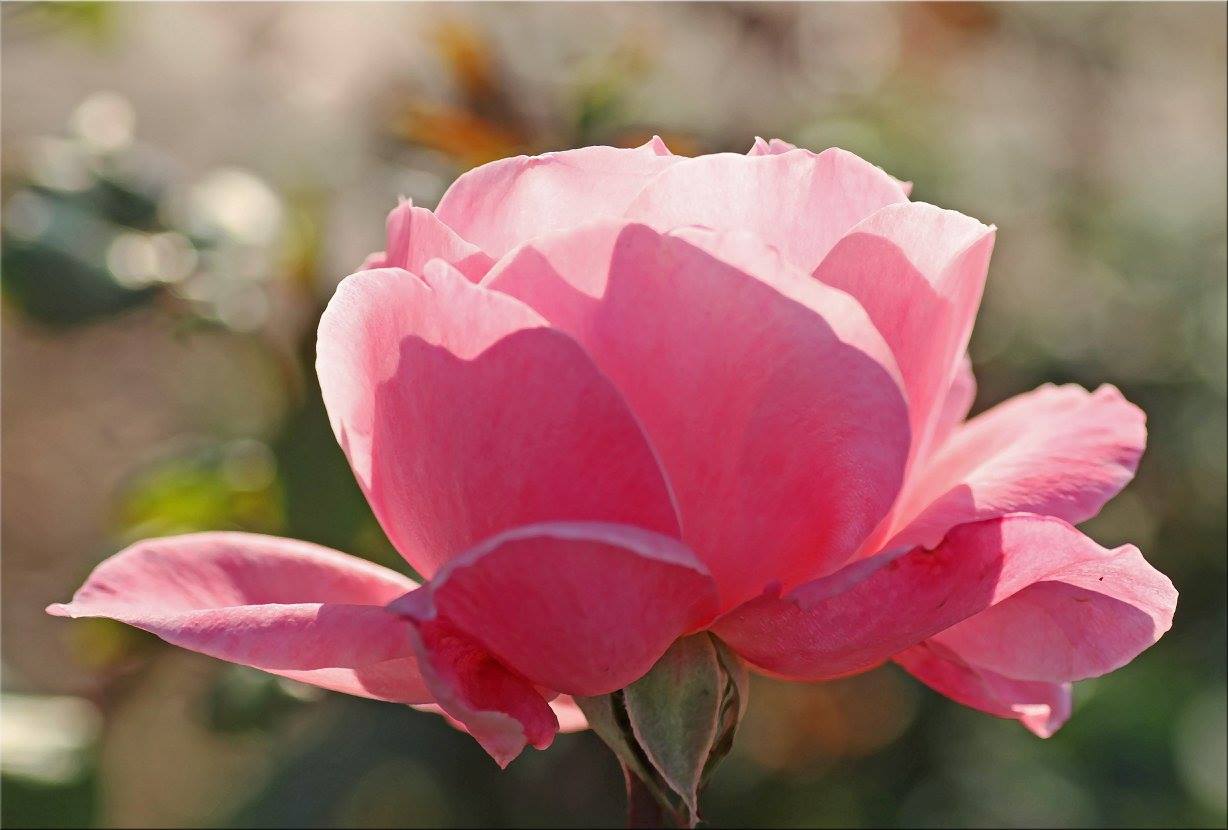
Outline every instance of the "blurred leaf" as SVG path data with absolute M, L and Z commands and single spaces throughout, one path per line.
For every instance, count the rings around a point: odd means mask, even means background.
M 106 264 L 107 245 L 120 233 L 120 228 L 85 211 L 80 205 L 54 195 L 25 191 L 9 200 L 8 209 L 20 209 L 22 200 L 43 214 L 35 219 L 43 225 L 32 237 L 24 238 L 14 233 L 8 221 L 0 248 L 0 283 L 6 299 L 32 318 L 47 324 L 67 326 L 114 314 L 150 300 L 156 291 L 151 286 L 131 287 L 120 284 Z
M 302 706 L 306 701 L 318 698 L 321 693 L 315 688 L 302 686 L 264 672 L 243 666 L 228 666 L 217 677 L 212 687 L 204 696 L 205 721 L 210 728 L 219 732 L 240 732 L 272 729 L 287 715 Z
M 13 22 L 28 26 L 33 33 L 42 35 L 56 33 L 76 35 L 93 42 L 101 42 L 114 31 L 116 4 L 97 0 L 65 0 L 48 2 L 11 3 L 4 6 L 5 16 Z
M 121 666 L 127 660 L 137 654 L 150 651 L 158 641 L 155 636 L 113 620 L 102 618 L 82 618 L 71 621 L 69 631 L 74 655 L 80 664 L 95 671 L 103 671 Z
M 208 447 L 163 459 L 136 474 L 122 491 L 117 510 L 118 521 L 126 537 L 134 538 L 230 528 L 269 533 L 278 532 L 284 524 L 280 487 L 276 477 L 276 462 L 267 448 L 255 441 L 241 441 Z

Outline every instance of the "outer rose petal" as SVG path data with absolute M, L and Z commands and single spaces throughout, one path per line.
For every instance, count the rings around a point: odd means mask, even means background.
M 559 728 L 557 719 L 542 693 L 522 677 L 507 669 L 470 637 L 442 619 L 425 620 L 410 628 L 424 678 L 435 697 L 442 713 L 472 735 L 501 767 L 505 767 L 518 756 L 527 743 L 541 750 L 549 746 Z
M 1167 579 L 1151 568 L 1131 546 L 1106 551 L 1060 519 L 1023 514 L 955 527 L 935 550 L 916 548 L 907 554 L 887 553 L 857 562 L 832 575 L 806 584 L 785 597 L 763 596 L 720 618 L 712 630 L 750 663 L 768 673 L 798 679 L 825 679 L 863 671 L 988 609 L 991 618 L 1010 607 L 1011 599 L 1043 585 L 1062 585 L 1067 607 L 1051 604 L 1044 610 L 1064 617 L 1053 625 L 1093 618 L 1094 628 L 1063 644 L 1047 637 L 1044 645 L 1059 652 L 1045 658 L 1047 665 L 1067 665 L 1076 672 L 1067 681 L 1125 664 L 1168 629 L 1176 595 Z M 993 645 L 1002 648 L 1002 666 L 1014 659 L 1021 668 L 1044 662 L 1027 643 L 1034 631 L 1025 624 L 1001 633 Z M 1020 622 L 1033 619 L 1016 608 Z
M 977 386 L 970 359 L 966 354 L 960 363 L 935 416 L 934 427 L 930 444 L 931 453 L 939 451 L 953 432 L 963 423 L 975 401 Z
M 394 603 L 390 608 L 420 622 L 441 618 L 478 641 L 507 666 L 539 686 L 574 695 L 598 695 L 617 690 L 645 674 L 675 639 L 708 623 L 716 612 L 715 584 L 695 555 L 675 540 L 626 525 L 560 521 L 519 528 L 497 535 L 449 562 L 425 587 Z
M 496 258 L 529 239 L 603 217 L 619 216 L 651 178 L 681 159 L 670 153 L 660 137 L 636 149 L 593 146 L 530 157 L 521 156 L 499 160 L 473 169 L 457 179 L 441 199 L 435 214 L 456 232 Z
M 416 586 L 412 580 L 363 560 L 303 542 L 242 533 L 205 533 L 143 541 L 100 563 L 70 603 L 48 606 L 48 612 L 57 616 L 110 618 L 147 630 L 172 644 L 337 691 L 416 704 L 432 700 L 420 678 L 409 640 L 410 626 L 382 606 Z
M 410 200 L 403 200 L 389 215 L 387 221 L 387 250 L 371 255 L 364 262 L 360 270 L 369 270 L 388 267 L 402 268 L 416 274 L 422 274 L 428 262 L 437 258 L 447 262 L 474 282 L 478 282 L 493 265 L 493 260 L 476 246 L 463 239 L 428 210 L 414 206 Z
M 765 140 L 757 136 L 751 149 L 747 152 L 747 156 L 778 155 L 798 149 L 796 145 L 780 139 Z M 905 196 L 910 195 L 912 188 L 912 182 L 907 182 L 896 179 Z
M 520 298 L 577 339 L 626 397 L 660 454 L 679 503 L 684 542 L 701 557 L 717 580 L 725 609 L 759 593 L 773 580 L 791 586 L 844 562 L 890 507 L 899 488 L 908 445 L 907 415 L 893 371 L 874 357 L 873 342 L 883 357 L 886 349 L 861 309 L 848 298 L 781 264 L 778 272 L 751 274 L 699 247 L 694 239 L 660 234 L 643 225 L 602 223 L 537 240 L 501 260 L 486 278 L 491 287 Z M 771 262 L 760 245 L 730 258 L 767 267 Z
M 919 202 L 887 206 L 855 226 L 836 244 L 813 272 L 818 279 L 851 294 L 861 302 L 894 353 L 908 392 L 914 438 L 914 456 L 924 454 L 940 409 L 965 352 L 980 301 L 994 239 L 994 229 L 966 216 Z
M 922 643 L 896 655 L 894 660 L 906 670 L 933 689 L 965 705 L 999 717 L 1016 719 L 1037 736 L 1047 739 L 1071 716 L 1071 683 L 1052 683 L 1013 680 L 965 662 L 954 653 L 935 643 Z
M 547 327 L 536 313 L 513 298 L 474 285 L 440 261 L 433 262 L 424 279 L 396 269 L 359 273 L 342 282 L 321 321 L 317 364 L 324 400 L 336 433 L 375 512 L 393 543 L 420 573 L 429 576 L 448 559 L 490 535 L 521 524 L 558 519 L 626 522 L 675 536 L 679 529 L 670 493 L 651 448 L 622 397 L 572 339 Z
M 369 254 L 363 261 L 358 270 L 363 271 L 372 270 L 386 267 L 388 261 L 387 252 L 381 250 Z
M 778 156 L 783 152 L 787 152 L 791 150 L 797 150 L 797 145 L 781 139 L 773 139 L 766 141 L 756 134 L 754 144 L 747 152 L 747 156 Z M 899 179 L 894 179 L 906 196 L 912 193 L 912 182 L 903 182 Z
M 756 135 L 753 146 L 747 153 L 748 156 L 777 155 L 798 149 L 796 145 L 790 143 L 779 139 L 766 140 Z
M 1092 394 L 1075 385 L 1045 385 L 1030 393 L 1017 396 L 959 427 L 910 480 L 895 513 L 895 535 L 890 546 L 935 543 L 949 528 L 962 523 L 1018 511 L 1057 516 L 1075 524 L 1091 518 L 1132 479 L 1146 442 L 1145 413 L 1125 400 L 1115 387 L 1104 385 Z
M 542 748 L 557 729 L 539 688 L 557 689 L 569 694 L 596 695 L 618 690 L 643 675 L 678 637 L 702 627 L 716 614 L 715 583 L 690 551 L 672 539 L 629 526 L 594 523 L 550 523 L 516 529 L 494 537 L 448 563 L 430 583 L 389 606 L 413 621 L 418 629 L 423 665 L 433 669 L 425 674 L 443 710 L 466 726 L 501 764 L 511 760 L 527 742 Z
M 549 703 L 559 722 L 559 731 L 565 734 L 587 730 L 589 725 L 586 717 L 570 695 L 560 695 Z
M 1060 578 L 1037 582 L 932 638 L 970 663 L 1015 679 L 1057 682 L 1073 681 L 1102 675 L 1123 666 L 1170 628 L 1177 595 L 1169 579 L 1149 566 L 1135 547 L 1126 545 L 1112 552 L 1111 558 L 1069 566 L 1062 571 Z
M 681 161 L 649 182 L 624 214 L 664 231 L 687 225 L 701 225 L 723 231 L 750 231 L 778 249 L 795 266 L 810 272 L 851 227 L 883 206 L 907 200 L 898 183 L 880 169 L 843 150 L 829 149 L 817 155 L 803 149 L 769 155 L 714 154 Z
M 558 722 L 558 731 L 565 734 L 583 731 L 589 727 L 586 717 L 576 704 L 571 696 L 565 695 L 559 695 L 549 702 L 549 706 L 554 713 Z M 460 731 L 468 733 L 468 728 L 462 723 L 449 715 L 437 704 L 424 704 L 413 707 L 416 709 L 440 715 L 452 726 Z

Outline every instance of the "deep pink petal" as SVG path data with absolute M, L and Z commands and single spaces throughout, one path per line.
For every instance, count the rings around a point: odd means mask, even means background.
M 1016 511 L 1056 516 L 1074 524 L 1091 518 L 1132 479 L 1147 439 L 1143 412 L 1125 400 L 1116 388 L 1104 385 L 1092 394 L 1075 385 L 1046 386 L 1011 399 L 956 429 L 908 483 L 894 516 L 894 538 L 889 546 L 935 543 L 951 526 Z
M 916 548 L 906 554 L 888 553 L 856 562 L 837 573 L 804 585 L 785 597 L 763 596 L 719 619 L 712 629 L 751 664 L 768 673 L 799 679 L 824 679 L 863 671 L 1000 603 L 1009 609 L 1011 600 L 1040 585 L 1060 585 L 1068 606 L 1064 623 L 1092 623 L 1087 631 L 1063 644 L 1046 637 L 1045 648 L 1061 649 L 1061 655 L 1040 655 L 1026 643 L 1034 632 L 1022 623 L 991 644 L 1004 649 L 988 665 L 1020 669 L 1024 680 L 1035 666 L 1068 666 L 1073 673 L 1060 679 L 1072 680 L 1124 664 L 1158 639 L 1169 626 L 1176 595 L 1167 579 L 1152 569 L 1130 545 L 1113 551 L 1102 548 L 1059 519 L 1022 514 L 955 527 L 935 549 Z M 1035 616 L 1033 607 L 1013 611 L 1021 623 Z M 987 616 L 996 619 L 1009 612 L 994 609 Z M 1044 610 L 1057 614 L 1057 605 L 1049 604 Z M 988 643 L 976 655 L 986 657 Z
M 785 265 L 760 243 L 689 230 L 680 236 L 662 235 L 643 225 L 602 223 L 539 240 L 502 259 L 486 278 L 491 287 L 520 298 L 577 339 L 628 400 L 661 456 L 680 506 L 683 537 L 716 577 L 726 608 L 757 594 L 771 581 L 791 586 L 844 561 L 885 513 L 898 490 L 908 446 L 907 412 L 884 345 L 858 304 Z M 765 269 L 752 274 L 712 253 L 711 247 L 744 266 Z
M 55 616 L 109 618 L 144 629 L 173 644 L 216 657 L 339 691 L 418 704 L 431 699 L 419 677 L 409 639 L 409 625 L 382 606 L 416 586 L 412 580 L 369 562 L 303 542 L 242 533 L 205 533 L 143 541 L 100 563 L 69 604 L 55 604 L 46 609 Z
M 515 529 L 494 537 L 449 562 L 427 585 L 395 602 L 389 607 L 416 625 L 424 675 L 442 710 L 472 733 L 501 765 L 510 762 L 527 743 L 544 749 L 560 726 L 541 689 L 557 689 L 570 694 L 597 695 L 620 689 L 644 674 L 678 637 L 703 626 L 716 614 L 716 586 L 693 554 L 675 540 L 630 526 L 595 523 L 549 523 Z M 568 727 L 578 726 L 571 716 Z
M 359 270 L 369 270 L 388 267 L 401 268 L 416 274 L 422 274 L 428 262 L 437 258 L 447 262 L 474 282 L 478 282 L 493 264 L 493 259 L 475 245 L 463 239 L 428 210 L 414 206 L 410 200 L 403 200 L 389 215 L 387 221 L 387 246 L 385 251 L 370 255 Z
M 392 608 L 422 623 L 439 617 L 477 641 L 505 665 L 538 686 L 574 695 L 597 695 L 617 690 L 645 674 L 675 639 L 708 623 L 716 612 L 715 584 L 695 555 L 673 539 L 626 525 L 576 522 L 543 524 L 514 529 L 492 538 L 449 562 L 424 588 L 393 604 Z
M 922 203 L 902 203 L 883 208 L 855 226 L 836 244 L 813 272 L 819 280 L 850 293 L 861 302 L 893 351 L 908 392 L 914 438 L 914 456 L 924 455 L 946 396 L 955 379 L 965 352 L 981 297 L 994 239 L 994 229 L 966 216 Z
M 496 259 L 520 243 L 549 232 L 561 230 L 602 217 L 618 217 L 652 177 L 679 161 L 658 137 L 636 149 L 596 146 L 543 154 L 502 159 L 471 170 L 456 180 L 440 201 L 435 215 L 459 234 Z
M 550 745 L 559 728 L 558 720 L 542 693 L 521 676 L 509 670 L 472 638 L 445 620 L 436 618 L 419 622 L 411 628 L 423 676 L 442 713 L 472 735 L 501 767 L 506 767 L 528 744 L 543 750 Z
M 1037 736 L 1047 739 L 1070 717 L 1072 705 L 1071 684 L 1013 680 L 965 662 L 957 655 L 937 644 L 923 643 L 901 652 L 894 658 L 897 663 L 928 686 L 962 704 L 999 717 L 1016 719 Z
M 843 150 L 830 149 L 816 155 L 804 149 L 763 155 L 714 154 L 681 161 L 651 180 L 625 212 L 627 217 L 665 231 L 688 225 L 701 225 L 723 231 L 750 231 L 781 251 L 787 260 L 809 273 L 851 227 L 885 205 L 906 201 L 906 195 L 895 180 L 880 169 Z
M 622 397 L 573 340 L 551 328 L 531 309 L 509 296 L 477 286 L 436 259 L 423 279 L 396 269 L 359 273 L 342 282 L 321 321 L 317 363 L 324 399 L 336 433 L 375 512 L 393 543 L 419 572 L 429 577 L 448 559 L 488 536 L 522 524 L 553 520 L 621 521 L 677 537 L 678 522 L 668 488 L 653 452 Z

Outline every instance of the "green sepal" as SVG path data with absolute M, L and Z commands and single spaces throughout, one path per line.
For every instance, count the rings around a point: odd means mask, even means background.
M 589 726 L 615 754 L 624 770 L 638 778 L 661 804 L 678 817 L 678 824 L 687 823 L 684 813 L 686 807 L 657 772 L 636 740 L 628 719 L 623 697 L 623 689 L 607 695 L 573 698 L 587 719 Z
M 741 660 L 710 634 L 702 633 L 676 641 L 647 674 L 624 689 L 603 696 L 575 699 L 594 730 L 613 750 L 626 770 L 635 775 L 681 826 L 694 826 L 699 819 L 698 797 L 715 767 L 731 748 L 736 729 L 747 703 L 747 672 Z

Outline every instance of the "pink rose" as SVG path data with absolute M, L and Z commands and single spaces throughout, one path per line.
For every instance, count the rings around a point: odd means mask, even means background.
M 394 545 L 427 581 L 421 586 L 384 568 L 300 542 L 229 532 L 142 541 L 101 564 L 59 616 L 117 618 L 184 647 L 326 688 L 440 710 L 471 732 L 502 765 L 528 744 L 544 749 L 560 727 L 584 726 L 567 696 L 602 696 L 640 679 L 679 637 L 708 629 L 758 672 L 814 681 L 861 672 L 891 660 L 953 699 L 1049 735 L 1070 715 L 1070 683 L 1124 666 L 1170 627 L 1177 593 L 1132 545 L 1108 551 L 1075 530 L 1131 479 L 1145 443 L 1144 415 L 1114 388 L 1041 387 L 965 422 L 975 386 L 965 354 L 996 232 L 972 218 L 909 200 L 903 184 L 841 149 L 816 153 L 758 140 L 750 153 L 679 158 L 658 139 L 634 150 L 596 147 L 497 161 L 461 176 L 433 212 L 403 202 L 389 217 L 387 249 L 341 283 L 320 324 L 317 369 L 331 422 L 372 507 Z

